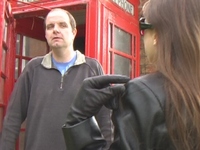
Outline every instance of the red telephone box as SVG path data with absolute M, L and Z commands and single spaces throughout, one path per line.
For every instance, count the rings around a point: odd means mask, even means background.
M 74 44 L 74 48 L 78 49 L 86 55 L 97 59 L 103 66 L 105 73 L 110 74 L 121 74 L 126 75 L 132 78 L 139 76 L 140 70 L 140 36 L 138 30 L 139 29 L 138 22 L 139 12 L 138 8 L 139 4 L 139 0 L 61 0 L 57 1 L 53 0 L 10 0 L 10 2 L 3 0 L 0 4 L 0 14 L 2 14 L 0 20 L 0 40 L 1 44 L 0 53 L 0 119 L 0 132 L 1 129 L 3 117 L 5 113 L 8 100 L 14 84 L 27 62 L 34 57 L 39 55 L 43 55 L 49 52 L 49 49 L 44 36 L 44 30 L 43 23 L 46 15 L 50 9 L 59 7 L 68 10 L 74 16 L 77 23 L 77 28 L 78 32 Z M 22 127 L 16 150 L 23 149 L 23 140 L 25 128 L 25 122 Z

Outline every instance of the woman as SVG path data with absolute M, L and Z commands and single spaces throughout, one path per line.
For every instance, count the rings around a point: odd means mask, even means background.
M 144 37 L 144 45 L 147 56 L 152 64 L 154 64 L 154 71 L 150 74 L 131 80 L 125 84 L 125 90 L 119 101 L 113 100 L 114 97 L 119 97 L 120 93 L 124 90 L 123 86 L 110 86 L 105 88 L 105 85 L 111 83 L 122 83 L 127 81 L 126 77 L 112 76 L 106 76 L 91 78 L 83 82 L 83 86 L 80 91 L 71 110 L 70 114 L 67 118 L 67 122 L 63 128 L 66 142 L 74 145 L 81 141 L 80 147 L 68 147 L 69 149 L 99 149 L 103 148 L 104 142 L 103 137 L 100 138 L 98 129 L 91 117 L 98 112 L 99 108 L 104 104 L 110 107 L 114 106 L 113 115 L 113 122 L 115 126 L 115 139 L 109 150 L 199 150 L 200 148 L 200 56 L 200 4 L 199 0 L 148 0 L 143 7 L 143 17 L 140 21 L 141 33 Z M 75 132 L 85 131 L 84 133 L 76 134 Z M 79 135 L 76 140 L 72 138 L 76 135 Z M 82 135 L 87 137 L 81 139 Z

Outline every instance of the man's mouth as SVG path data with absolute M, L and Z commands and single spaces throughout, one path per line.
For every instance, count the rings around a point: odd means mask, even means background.
M 60 39 L 62 37 L 53 37 L 53 39 Z
M 57 37 L 53 37 L 52 40 L 61 40 L 63 38 Z

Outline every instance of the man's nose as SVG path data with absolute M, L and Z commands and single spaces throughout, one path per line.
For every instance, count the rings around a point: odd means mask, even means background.
M 53 31 L 57 33 L 58 32 L 60 32 L 59 26 L 57 25 L 55 25 L 53 29 Z

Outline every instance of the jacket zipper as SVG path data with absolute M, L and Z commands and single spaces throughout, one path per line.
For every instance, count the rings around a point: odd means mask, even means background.
M 72 66 L 63 74 L 65 75 L 61 75 L 62 76 L 61 79 L 60 89 L 63 89 L 63 86 L 64 76 L 66 76 L 67 73 L 68 75 L 68 71 L 72 68 L 71 67 L 74 67 Z
M 60 89 L 63 89 L 63 84 L 64 76 L 62 74 L 61 77 L 62 75 L 61 80 Z

